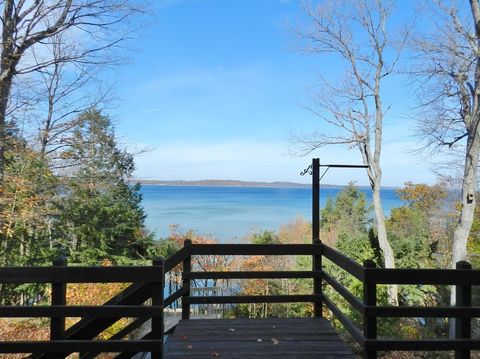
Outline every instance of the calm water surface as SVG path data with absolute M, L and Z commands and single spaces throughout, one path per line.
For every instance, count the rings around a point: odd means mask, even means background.
M 169 232 L 169 225 L 178 224 L 182 230 L 192 229 L 202 234 L 209 234 L 223 241 L 231 241 L 240 239 L 254 231 L 267 230 L 274 230 L 299 216 L 311 219 L 311 190 L 307 188 L 262 188 L 238 187 L 165 186 L 144 185 L 141 191 L 143 195 L 143 205 L 147 215 L 146 222 L 147 228 L 155 233 L 156 237 L 166 237 Z M 382 194 L 383 207 L 387 216 L 391 209 L 402 205 L 402 201 L 397 196 L 394 189 L 383 189 Z M 328 198 L 336 196 L 341 189 L 321 189 L 321 208 L 325 205 Z M 371 202 L 371 190 L 361 189 L 366 195 L 367 199 Z

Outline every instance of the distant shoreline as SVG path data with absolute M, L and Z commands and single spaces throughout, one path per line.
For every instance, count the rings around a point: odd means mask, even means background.
M 310 188 L 312 184 L 307 184 L 291 182 L 281 182 L 283 181 L 269 182 L 243 181 L 237 180 L 198 180 L 194 181 L 178 180 L 151 180 L 131 179 L 130 182 L 135 183 L 139 183 L 145 186 L 155 185 L 156 186 L 173 186 L 212 187 L 237 187 L 260 188 Z M 322 188 L 340 189 L 345 187 L 345 185 L 320 184 Z M 399 187 L 381 187 L 384 189 L 395 189 Z M 360 188 L 367 189 L 371 188 L 368 186 L 357 186 Z

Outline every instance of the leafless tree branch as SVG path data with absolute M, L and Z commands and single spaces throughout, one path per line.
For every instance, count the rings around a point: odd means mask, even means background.
M 379 242 L 384 255 L 386 267 L 395 268 L 392 249 L 387 238 L 384 216 L 380 201 L 380 192 L 382 173 L 380 165 L 384 117 L 390 106 L 385 107 L 382 101 L 382 82 L 396 70 L 396 66 L 407 41 L 408 32 L 399 32 L 398 38 L 392 37 L 393 31 L 386 26 L 393 7 L 393 2 L 378 0 L 341 1 L 337 0 L 319 2 L 307 1 L 303 3 L 309 26 L 304 26 L 296 31 L 304 52 L 321 55 L 332 55 L 344 62 L 347 68 L 343 78 L 333 83 L 322 78 L 320 89 L 315 95 L 311 106 L 306 107 L 333 130 L 328 133 L 319 131 L 306 136 L 295 136 L 291 139 L 297 144 L 299 153 L 304 155 L 324 146 L 338 144 L 357 149 L 361 154 L 364 164 L 368 166 L 367 173 L 372 187 Z M 392 286 L 389 290 L 389 301 L 394 304 L 398 303 L 397 288 Z

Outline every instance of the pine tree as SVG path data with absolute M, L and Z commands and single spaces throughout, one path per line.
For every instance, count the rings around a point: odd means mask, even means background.
M 62 241 L 63 248 L 67 250 L 72 262 L 95 263 L 106 258 L 118 264 L 145 258 L 153 242 L 152 237 L 145 232 L 144 227 L 145 214 L 141 205 L 140 185 L 130 185 L 128 181 L 135 169 L 132 155 L 119 147 L 114 134 L 114 128 L 110 119 L 95 108 L 80 115 L 80 124 L 73 134 L 70 145 L 62 154 L 69 174 L 65 182 L 64 194 L 59 202 L 58 234 Z

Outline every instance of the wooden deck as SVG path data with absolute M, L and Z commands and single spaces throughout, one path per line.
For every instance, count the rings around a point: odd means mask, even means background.
M 183 320 L 179 322 L 173 334 L 168 337 L 165 358 L 170 359 L 199 358 L 226 358 L 239 359 L 294 358 L 311 359 L 315 358 L 334 359 L 353 359 L 354 355 L 348 346 L 343 342 L 327 320 L 318 318 L 282 319 L 272 318 L 265 319 L 217 319 Z

